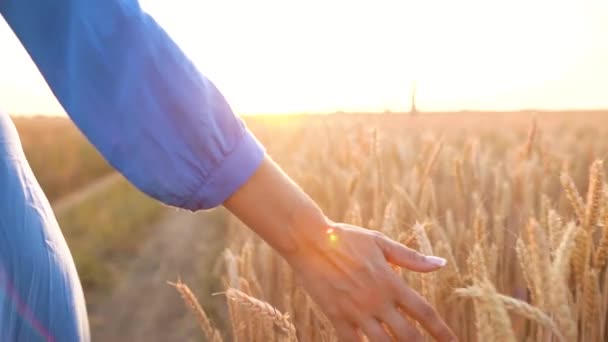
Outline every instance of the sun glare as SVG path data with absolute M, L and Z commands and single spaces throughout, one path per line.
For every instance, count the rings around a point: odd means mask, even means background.
M 337 234 L 336 234 L 334 229 L 333 228 L 329 228 L 326 230 L 326 234 L 327 234 L 329 239 L 332 243 L 337 241 L 338 239 Z
M 600 1 L 488 1 L 474 0 L 452 1 L 320 1 L 292 2 L 276 0 L 244 1 L 236 0 L 176 1 L 142 0 L 142 7 L 161 23 L 205 75 L 217 84 L 238 113 L 304 113 L 315 112 L 409 110 L 412 85 L 417 83 L 417 103 L 424 110 L 555 108 L 569 107 L 582 108 L 608 106 L 608 101 L 602 92 L 608 87 L 608 46 L 604 42 L 608 29 L 608 4 Z M 52 96 L 15 38 L 2 39 L 9 47 L 0 66 L 0 103 L 18 108 L 29 108 L 27 103 L 49 103 Z M 0 24 L 0 37 L 9 36 L 8 27 Z M 22 98 L 44 98 L 40 101 L 23 101 Z
M 459 109 L 465 107 L 499 109 L 533 106 L 550 107 L 552 99 L 571 88 L 549 86 L 558 83 L 568 84 L 577 72 L 589 75 L 608 75 L 605 63 L 584 67 L 594 54 L 604 54 L 608 59 L 608 49 L 601 50 L 595 45 L 608 30 L 599 13 L 608 8 L 598 2 L 511 1 L 507 2 L 489 1 L 308 1 L 304 3 L 265 0 L 249 4 L 238 1 L 204 2 L 189 23 L 182 21 L 183 25 L 201 27 L 200 34 L 193 34 L 191 30 L 176 28 L 175 34 L 193 53 L 197 62 L 224 91 L 234 107 L 240 112 L 261 113 L 400 110 L 409 108 L 412 83 L 417 82 L 420 106 L 434 109 Z M 151 12 L 170 24 L 183 17 L 184 12 L 178 9 L 161 12 L 166 6 L 159 1 L 147 0 Z M 205 12 L 213 13 L 213 18 L 205 16 Z M 590 88 L 599 86 L 591 81 Z
M 427 102 L 456 101 L 488 102 L 486 106 L 492 107 L 491 102 L 503 98 L 502 106 L 515 107 L 519 104 L 506 101 L 510 95 L 519 92 L 534 93 L 552 83 L 568 78 L 578 65 L 594 53 L 594 36 L 585 33 L 594 31 L 592 23 L 575 3 L 568 4 L 557 2 L 517 2 L 459 1 L 445 4 L 443 10 L 427 9 L 416 23 L 420 33 L 416 39 L 416 46 L 421 47 L 418 55 L 416 77 L 424 90 L 420 93 Z

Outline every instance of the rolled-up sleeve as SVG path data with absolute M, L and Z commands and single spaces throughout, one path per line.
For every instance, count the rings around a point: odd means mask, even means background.
M 264 149 L 239 118 L 235 116 L 222 94 L 195 66 L 162 28 L 142 10 L 136 0 L 0 0 L 0 11 L 35 63 L 53 92 L 69 116 L 103 156 L 133 184 L 147 194 L 167 204 L 191 210 L 205 209 L 220 205 L 253 174 L 264 158 Z

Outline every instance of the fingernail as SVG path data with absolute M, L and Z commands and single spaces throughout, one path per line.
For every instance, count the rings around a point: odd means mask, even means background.
M 447 264 L 447 260 L 443 258 L 435 256 L 425 256 L 426 261 L 431 264 L 442 267 L 446 265 Z

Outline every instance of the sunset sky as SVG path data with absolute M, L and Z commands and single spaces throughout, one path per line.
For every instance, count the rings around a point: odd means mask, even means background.
M 240 1 L 232 0 L 142 0 L 141 5 L 156 18 L 196 64 L 222 91 L 236 112 L 242 114 L 307 112 L 409 110 L 412 83 L 418 83 L 418 105 L 423 110 L 455 110 L 466 109 L 505 110 L 527 108 L 557 109 L 580 108 L 608 108 L 608 0 L 539 1 L 461 1 L 309 0 L 305 1 L 273 0 Z M 59 114 L 63 112 L 27 55 L 4 21 L 0 19 L 0 107 L 11 113 L 32 113 Z

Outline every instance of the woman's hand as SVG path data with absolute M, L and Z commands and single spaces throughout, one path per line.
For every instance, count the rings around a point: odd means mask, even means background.
M 409 287 L 392 269 L 390 264 L 401 266 L 413 271 L 422 272 L 434 271 L 445 265 L 446 260 L 436 257 L 423 255 L 396 242 L 377 232 L 349 225 L 328 222 L 326 226 L 321 228 L 307 227 L 308 235 L 318 237 L 300 245 L 296 252 L 284 255 L 309 294 L 316 301 L 327 316 L 331 320 L 340 339 L 344 341 L 361 341 L 359 331 L 366 335 L 370 341 L 392 341 L 391 336 L 398 341 L 422 341 L 422 336 L 406 318 L 406 315 L 416 320 L 438 341 L 456 341 L 456 337 L 437 313 L 423 297 Z M 323 234 L 309 234 L 318 229 L 323 229 Z
M 302 281 L 305 288 L 332 322 L 340 338 L 345 341 L 360 341 L 359 330 L 373 342 L 391 341 L 390 334 L 399 341 L 416 341 L 422 338 L 404 315 L 416 320 L 433 336 L 439 341 L 456 341 L 454 335 L 432 307 L 417 293 L 410 288 L 391 268 L 391 264 L 420 272 L 427 272 L 436 270 L 446 263 L 444 259 L 424 256 L 374 231 L 343 224 L 336 224 L 328 220 L 320 209 L 268 156 L 253 176 L 224 203 L 227 208 L 268 243 L 285 258 Z

